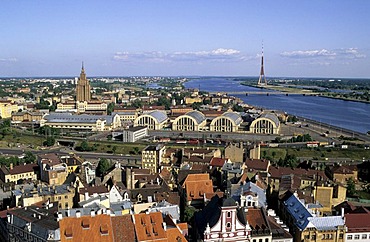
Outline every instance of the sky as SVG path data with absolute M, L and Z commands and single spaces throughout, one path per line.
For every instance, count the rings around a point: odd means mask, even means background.
M 87 1 L 77 0 L 43 1 L 33 0 L 0 1 L 0 77 L 71 76 L 79 76 L 82 61 L 88 76 L 239 76 L 259 76 L 262 46 L 264 50 L 265 70 L 266 77 L 307 77 L 370 78 L 370 0 L 301 0 L 257 0 L 253 1 L 239 0 L 138 0 L 134 1 L 118 0 L 91 0 Z

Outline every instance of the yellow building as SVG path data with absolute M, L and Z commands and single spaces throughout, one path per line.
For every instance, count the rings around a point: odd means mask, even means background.
M 40 112 L 32 112 L 26 111 L 24 112 L 19 112 L 13 113 L 11 117 L 12 123 L 30 122 L 37 122 L 41 120 L 44 114 Z
M 154 174 L 157 173 L 159 166 L 161 162 L 162 157 L 164 154 L 165 147 L 160 145 L 155 146 L 151 145 L 152 146 L 147 146 L 142 152 L 142 169 L 149 169 L 153 175 Z
M 17 112 L 19 109 L 18 105 L 16 104 L 12 101 L 5 100 L 0 100 L 0 118 L 4 119 L 7 118 L 11 118 L 11 116 L 13 112 Z
M 204 100 L 200 97 L 185 97 L 185 104 L 192 104 L 196 102 L 202 103 L 203 101 Z
M 316 211 L 310 211 L 302 201 L 294 194 L 289 191 L 281 197 L 279 210 L 281 218 L 289 228 L 289 232 L 293 235 L 294 241 L 303 241 L 320 242 L 324 241 L 339 242 L 344 242 L 347 228 L 346 228 L 344 216 L 332 216 L 318 217 L 312 213 Z
M 20 180 L 29 180 L 36 181 L 37 179 L 37 175 L 38 165 L 36 164 L 28 164 L 20 165 L 13 167 L 13 164 L 11 163 L 9 168 L 5 167 L 7 166 L 2 166 L 0 169 L 0 176 L 1 180 L 5 183 L 13 182 L 16 183 Z
M 24 207 L 29 206 L 35 203 L 43 201 L 48 201 L 51 203 L 58 202 L 58 208 L 65 209 L 73 207 L 73 199 L 75 195 L 75 188 L 65 185 L 60 185 L 58 186 L 51 186 L 47 187 L 43 186 L 39 186 L 30 190 L 20 190 L 20 195 L 18 199 L 19 203 L 15 205 Z

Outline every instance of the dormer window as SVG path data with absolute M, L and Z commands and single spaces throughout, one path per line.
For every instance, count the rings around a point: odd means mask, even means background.
M 67 228 L 64 233 L 64 234 L 67 240 L 68 239 L 72 239 L 73 235 L 72 230 L 72 228 Z
M 90 225 L 89 220 L 85 219 L 83 219 L 81 223 L 82 228 L 85 229 L 89 229 Z
M 109 235 L 109 233 L 108 226 L 106 225 L 101 225 L 100 228 L 100 232 L 102 236 L 105 235 Z

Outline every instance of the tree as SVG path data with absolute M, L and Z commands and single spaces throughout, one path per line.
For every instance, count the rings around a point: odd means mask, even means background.
M 243 107 L 237 104 L 234 104 L 232 108 L 233 111 L 238 112 L 244 112 L 244 111 Z
M 99 161 L 98 165 L 96 169 L 96 172 L 97 176 L 101 177 L 110 167 L 110 165 L 109 161 L 105 158 L 101 158 Z
M 110 115 L 111 115 L 114 109 L 115 105 L 115 103 L 109 103 L 107 107 L 107 114 Z
M 117 148 L 117 146 L 112 146 L 112 151 L 115 155 Z
M 184 211 L 184 222 L 190 222 L 194 216 L 194 215 L 196 211 L 196 209 L 195 208 L 191 206 L 187 206 Z
M 347 195 L 348 197 L 352 197 L 354 196 L 356 192 L 355 183 L 352 177 L 350 177 L 347 182 Z
M 82 151 L 89 151 L 90 149 L 90 148 L 87 141 L 85 141 L 85 140 L 81 142 L 80 149 Z
M 55 143 L 55 138 L 51 136 L 47 137 L 47 138 L 43 143 L 44 146 L 48 146 L 49 147 L 54 145 Z
M 36 157 L 32 152 L 28 151 L 26 151 L 25 154 L 24 159 L 23 157 L 24 162 L 28 164 L 29 163 L 35 163 L 36 159 Z

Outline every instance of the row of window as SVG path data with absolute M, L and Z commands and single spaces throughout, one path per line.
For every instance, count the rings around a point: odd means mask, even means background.
M 354 240 L 352 239 L 356 240 L 359 240 L 360 238 L 360 234 L 355 234 L 354 236 L 352 235 L 347 235 L 347 240 Z M 361 239 L 365 239 L 369 238 L 370 240 L 370 233 L 369 235 L 365 234 L 361 234 Z

